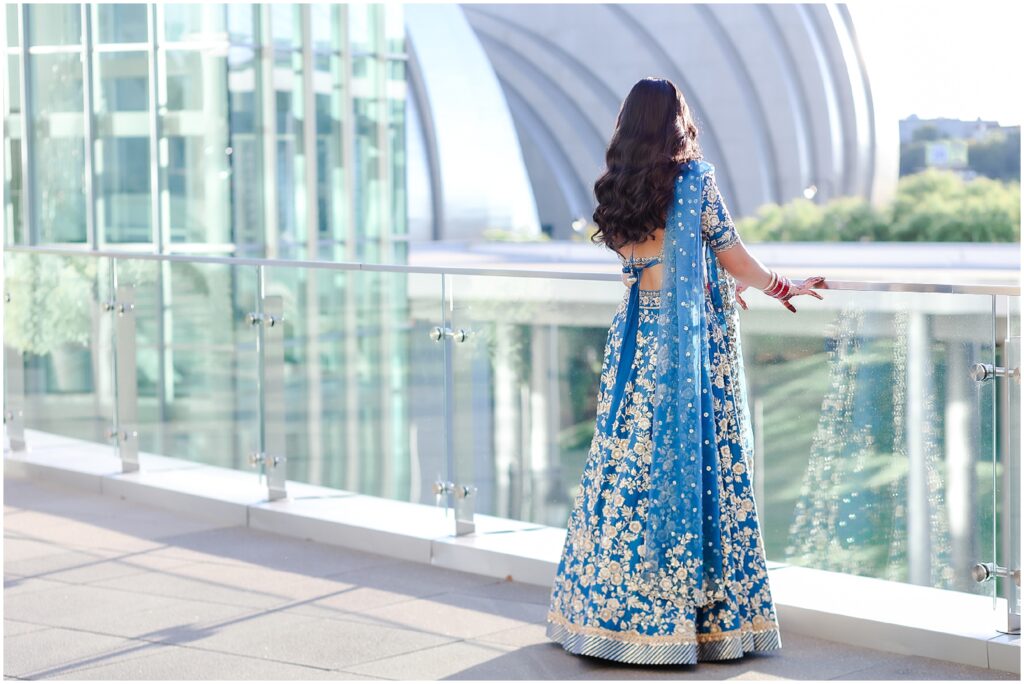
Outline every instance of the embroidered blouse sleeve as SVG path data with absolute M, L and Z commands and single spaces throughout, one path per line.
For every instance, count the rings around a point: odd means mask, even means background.
M 703 237 L 709 242 L 713 251 L 717 253 L 735 245 L 740 239 L 726 205 L 718 189 L 713 171 L 705 179 L 703 187 L 701 225 Z

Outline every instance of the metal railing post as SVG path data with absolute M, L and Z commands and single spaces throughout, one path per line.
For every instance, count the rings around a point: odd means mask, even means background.
M 24 400 L 24 356 L 21 350 L 5 344 L 4 349 L 4 407 L 3 420 L 12 451 L 24 451 L 26 447 L 24 431 L 24 418 L 23 414 Z M 10 293 L 4 292 L 4 299 L 5 303 L 10 301 Z
M 1000 543 L 1002 560 L 1008 571 L 1003 580 L 1003 593 L 1007 603 L 1005 619 L 998 627 L 999 631 L 1011 634 L 1020 634 L 1020 567 L 1021 558 L 1020 537 L 1021 530 L 1020 487 L 1021 464 L 1020 443 L 1020 425 L 1021 339 L 1018 335 L 1005 338 L 1004 353 L 1005 365 L 1009 372 L 1002 382 L 1002 394 L 999 410 L 1000 427 L 1002 434 L 1000 440 L 1002 455 L 1002 510 L 1003 520 Z
M 257 274 L 257 310 L 248 314 L 249 323 L 257 328 L 257 342 L 259 397 L 259 424 L 258 451 L 250 456 L 250 465 L 260 468 L 260 472 L 267 476 L 268 500 L 287 499 L 285 441 L 286 407 L 283 378 L 284 354 L 283 297 L 279 295 L 263 295 L 264 268 L 260 267 Z
M 137 365 L 136 342 L 136 320 L 134 312 L 134 285 L 117 285 L 115 300 L 106 304 L 105 309 L 112 312 L 116 317 L 114 324 L 115 333 L 116 410 L 116 422 L 109 436 L 116 440 L 118 455 L 122 464 L 122 472 L 134 472 L 139 470 L 139 460 L 137 410 Z

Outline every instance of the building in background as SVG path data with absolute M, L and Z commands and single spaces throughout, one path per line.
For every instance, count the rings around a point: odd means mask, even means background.
M 1000 128 L 998 121 L 983 120 L 979 117 L 974 121 L 948 118 L 921 119 L 916 115 L 912 115 L 899 121 L 900 137 L 900 143 L 910 142 L 915 139 L 915 133 L 922 128 L 934 128 L 939 136 L 943 138 L 968 139 L 982 139 L 990 130 Z
M 259 278 L 253 265 L 90 257 L 97 250 L 346 261 L 405 263 L 407 254 L 405 141 L 406 55 L 401 4 L 6 4 L 0 14 L 0 53 L 4 58 L 3 234 L 6 245 L 44 245 L 83 250 L 82 258 L 6 252 L 6 345 L 18 356 L 30 412 L 50 428 L 101 443 L 110 441 L 113 358 L 110 309 L 114 284 L 132 286 L 138 331 L 135 355 L 141 450 L 234 467 L 257 449 L 253 431 L 237 427 L 253 418 L 259 391 L 255 328 L 247 317 L 263 294 L 283 297 L 288 476 L 389 493 L 409 476 L 408 404 L 407 279 L 389 273 L 266 267 Z M 370 461 L 359 456 L 378 449 L 386 456 Z
M 403 262 L 407 244 L 405 196 L 405 41 L 401 5 L 335 4 L 24 4 L 6 4 L 2 19 L 5 61 L 4 238 L 8 244 L 74 244 L 96 249 L 112 247 L 162 252 L 198 252 L 270 257 Z
M 873 96 L 868 65 L 846 6 L 834 4 L 668 4 L 418 4 L 406 6 L 410 59 L 410 168 L 421 172 L 410 175 L 410 230 L 415 240 L 476 238 L 487 227 L 502 227 L 521 234 L 548 233 L 563 240 L 590 221 L 594 209 L 593 184 L 604 168 L 604 154 L 621 103 L 636 80 L 648 76 L 668 77 L 681 88 L 696 113 L 705 156 L 716 165 L 720 185 L 735 216 L 751 215 L 762 203 L 782 203 L 810 192 L 818 203 L 839 196 L 862 196 L 880 204 L 893 193 L 898 175 L 898 126 L 883 102 Z

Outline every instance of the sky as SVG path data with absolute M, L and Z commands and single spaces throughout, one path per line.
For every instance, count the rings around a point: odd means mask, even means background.
M 1024 39 L 1024 2 L 1012 0 L 989 0 L 912 2 L 907 0 L 852 0 L 847 3 L 862 50 L 871 61 L 868 67 L 873 90 L 884 92 L 892 112 L 899 120 L 915 113 L 922 118 L 948 117 L 973 120 L 979 117 L 1006 125 L 1020 125 L 1024 116 Z

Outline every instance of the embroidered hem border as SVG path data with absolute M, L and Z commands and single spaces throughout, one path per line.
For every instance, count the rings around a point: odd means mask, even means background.
M 673 635 L 659 635 L 649 636 L 590 626 L 580 626 L 569 622 L 557 612 L 549 611 L 547 618 L 546 636 L 562 645 L 565 650 L 576 655 L 585 655 L 634 664 L 695 664 L 701 661 L 712 661 L 738 658 L 749 652 L 762 652 L 782 649 L 781 636 L 777 623 L 765 630 L 742 629 L 725 632 L 698 634 L 694 637 L 681 639 Z

